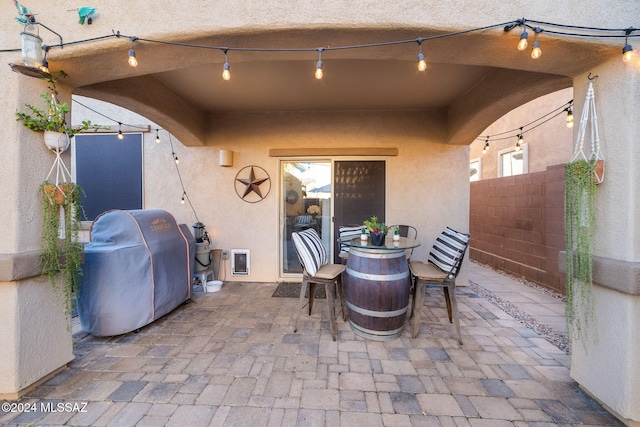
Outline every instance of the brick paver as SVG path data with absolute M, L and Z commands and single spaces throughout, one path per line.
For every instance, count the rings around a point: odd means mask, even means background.
M 325 300 L 317 300 L 312 315 L 301 314 L 298 333 L 293 333 L 293 316 L 299 305 L 296 298 L 271 298 L 276 284 L 226 283 L 220 292 L 208 294 L 194 292 L 192 301 L 138 332 L 112 337 L 75 336 L 75 360 L 63 371 L 24 396 L 19 402 L 37 405 L 87 403 L 83 411 L 0 413 L 0 425 L 277 426 L 406 426 L 475 427 L 577 425 L 619 426 L 623 425 L 580 390 L 569 374 L 569 358 L 564 352 L 468 288 L 457 288 L 464 346 L 457 343 L 453 326 L 448 322 L 442 292 L 438 289 L 428 289 L 418 338 L 412 339 L 409 324 L 400 338 L 383 342 L 363 339 L 353 333 L 348 323 L 339 318 L 337 342 L 331 340 Z M 554 314 L 550 322 L 562 323 L 562 316 L 556 302 L 501 276 L 492 282 L 490 271 L 474 269 L 483 274 L 478 283 L 543 317 Z

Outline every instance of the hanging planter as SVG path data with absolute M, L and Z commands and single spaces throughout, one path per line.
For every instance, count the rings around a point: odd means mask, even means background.
M 590 80 L 572 159 L 565 167 L 565 238 L 567 256 L 566 267 L 566 319 L 569 333 L 577 339 L 581 338 L 583 329 L 592 321 L 594 315 L 593 288 L 593 250 L 596 221 L 595 210 L 596 186 L 604 181 L 604 160 L 601 150 L 598 132 L 593 84 Z M 588 125 L 591 137 L 589 155 L 585 154 L 584 141 Z
M 67 150 L 70 144 L 70 139 L 68 134 L 64 132 L 60 132 L 45 130 L 44 133 L 44 141 L 47 148 L 55 152 L 63 152 Z

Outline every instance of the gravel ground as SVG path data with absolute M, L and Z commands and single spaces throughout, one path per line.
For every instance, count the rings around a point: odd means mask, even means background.
M 471 290 L 481 297 L 486 299 L 527 327 L 533 330 L 561 350 L 568 354 L 570 353 L 570 342 L 567 335 L 554 329 L 510 303 L 470 280 L 469 282 Z M 544 293 L 559 299 L 561 301 L 566 302 L 566 298 L 562 295 L 552 290 L 540 286 L 533 283 L 492 268 L 482 264 L 478 264 L 491 269 L 499 273 Z

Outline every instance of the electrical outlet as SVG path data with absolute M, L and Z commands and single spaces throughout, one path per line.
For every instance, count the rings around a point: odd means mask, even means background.
M 222 250 L 222 256 L 221 256 L 223 260 L 228 260 L 229 258 L 229 251 L 227 250 Z

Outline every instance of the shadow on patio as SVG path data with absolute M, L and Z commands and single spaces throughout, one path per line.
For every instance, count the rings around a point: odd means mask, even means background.
M 355 336 L 348 324 L 340 319 L 337 343 L 331 340 L 325 300 L 317 300 L 312 316 L 301 315 L 299 333 L 294 335 L 292 319 L 298 303 L 296 298 L 272 298 L 276 284 L 227 283 L 219 293 L 195 294 L 192 301 L 138 332 L 104 339 L 76 333 L 74 349 L 77 358 L 66 369 L 31 392 L 21 400 L 37 410 L 29 412 L 0 414 L 0 425 L 36 425 L 315 426 L 476 426 L 623 425 L 585 394 L 569 376 L 569 358 L 564 350 L 564 303 L 556 297 L 474 263 L 469 263 L 472 285 L 458 289 L 464 347 L 458 345 L 452 325 L 448 323 L 444 301 L 440 289 L 428 289 L 419 338 L 411 340 L 409 324 L 399 339 L 383 342 L 369 341 Z

